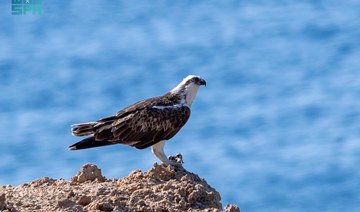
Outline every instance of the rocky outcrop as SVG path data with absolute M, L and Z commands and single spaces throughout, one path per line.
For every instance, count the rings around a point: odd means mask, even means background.
M 40 179 L 18 186 L 0 186 L 0 211 L 189 211 L 221 211 L 222 209 L 220 194 L 197 175 L 189 172 L 182 168 L 175 168 L 168 166 L 155 164 L 151 169 L 145 172 L 138 170 L 134 171 L 124 178 L 118 179 L 107 179 L 101 174 L 101 170 L 93 164 L 85 164 L 81 169 L 78 174 L 73 177 L 70 182 L 63 179 L 52 179 L 47 177 Z M 239 207 L 232 205 L 227 205 L 224 210 L 233 212 L 240 211 Z

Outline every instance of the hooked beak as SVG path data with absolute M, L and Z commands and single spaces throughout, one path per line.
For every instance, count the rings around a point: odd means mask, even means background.
M 206 88 L 206 81 L 203 79 L 200 80 L 200 85 L 204 85 Z

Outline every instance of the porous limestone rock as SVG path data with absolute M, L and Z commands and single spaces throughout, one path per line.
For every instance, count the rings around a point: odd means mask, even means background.
M 0 211 L 221 211 L 222 209 L 220 194 L 203 179 L 197 175 L 189 172 L 182 168 L 174 168 L 169 166 L 156 164 L 149 170 L 145 172 L 138 170 L 134 171 L 124 178 L 116 179 L 107 179 L 102 175 L 101 171 L 96 165 L 90 164 L 85 164 L 81 169 L 78 174 L 73 177 L 70 182 L 63 179 L 53 179 L 46 177 L 18 186 L 0 186 Z M 235 212 L 240 211 L 238 206 L 232 205 L 227 205 L 224 211 Z

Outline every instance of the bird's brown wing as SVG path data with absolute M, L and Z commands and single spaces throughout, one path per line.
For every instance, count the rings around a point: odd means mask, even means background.
M 171 138 L 182 128 L 189 118 L 190 114 L 190 109 L 186 106 L 148 106 L 138 108 L 132 111 L 127 111 L 122 113 L 118 113 L 119 116 L 110 117 L 106 119 L 100 124 L 94 135 L 96 140 L 106 140 L 111 142 L 129 145 L 141 149 L 148 147 L 162 140 L 167 140 Z

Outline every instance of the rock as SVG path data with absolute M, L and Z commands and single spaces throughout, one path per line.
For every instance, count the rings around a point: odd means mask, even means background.
M 240 212 L 240 208 L 236 205 L 232 205 L 228 204 L 225 206 L 225 212 Z
M 149 170 L 145 172 L 138 170 L 131 172 L 126 178 L 108 180 L 101 174 L 101 170 L 96 166 L 92 164 L 85 164 L 78 173 L 69 182 L 62 179 L 57 180 L 46 177 L 16 187 L 10 186 L 0 186 L 0 211 L 170 211 L 221 211 L 222 209 L 220 194 L 203 179 L 197 175 L 187 171 L 183 168 L 179 167 L 174 168 L 169 166 L 156 164 Z M 234 212 L 241 211 L 236 205 L 227 205 L 225 211 Z
M 62 208 L 70 208 L 76 205 L 74 202 L 68 199 L 65 199 L 58 201 L 58 206 Z
M 84 206 L 88 205 L 91 201 L 91 198 L 88 196 L 81 196 L 77 202 L 77 204 Z
M 5 210 L 6 209 L 6 205 L 5 200 L 6 202 L 5 193 L 2 193 L 0 196 L 0 211 Z
M 68 199 L 64 199 L 59 201 L 58 202 L 58 207 L 62 209 L 61 210 L 69 211 L 73 211 L 80 212 L 84 211 L 82 207 L 78 205 L 74 202 Z
M 45 187 L 50 185 L 56 182 L 57 181 L 48 177 L 46 177 L 36 180 L 33 181 L 27 184 L 27 183 L 23 185 L 29 185 L 33 187 L 44 186 L 45 186 Z
M 73 177 L 72 176 L 71 183 L 74 184 L 80 184 L 87 181 L 93 181 L 97 179 L 99 182 L 103 182 L 107 179 L 103 176 L 102 177 L 101 169 L 100 169 L 95 165 L 91 164 L 87 163 L 89 164 L 85 164 L 78 173 L 78 174 Z

